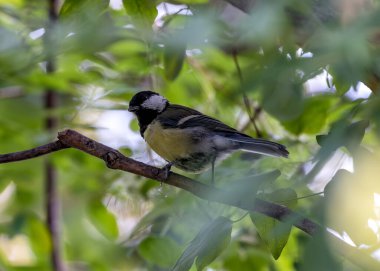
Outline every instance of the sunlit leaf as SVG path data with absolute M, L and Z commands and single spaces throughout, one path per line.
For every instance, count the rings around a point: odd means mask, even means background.
M 358 163 L 356 173 L 351 173 L 342 169 L 338 171 L 326 186 L 324 190 L 326 206 L 329 215 L 327 224 L 333 229 L 341 233 L 346 232 L 357 245 L 362 244 L 372 245 L 378 241 L 375 233 L 368 225 L 368 220 L 375 215 L 374 191 L 378 185 L 376 177 L 378 171 L 376 161 L 379 161 L 375 155 L 369 155 L 368 157 L 362 156 Z
M 31 244 L 34 252 L 43 260 L 45 255 L 50 252 L 51 248 L 51 239 L 48 230 L 44 221 L 42 221 L 35 217 L 29 217 L 29 218 L 26 222 L 25 229 L 30 239 Z
M 118 230 L 115 217 L 112 213 L 109 212 L 102 202 L 98 201 L 92 201 L 88 209 L 88 215 L 90 219 L 93 224 L 102 234 L 108 238 L 113 239 L 117 238 L 118 234 Z
M 157 12 L 156 5 L 155 1 L 145 0 L 123 0 L 123 4 L 127 14 L 137 21 L 147 23 L 151 25 L 154 21 L 157 15 Z
M 291 132 L 298 135 L 303 133 L 306 134 L 315 134 L 321 131 L 324 127 L 326 123 L 327 117 L 329 113 L 328 111 L 334 101 L 333 97 L 325 96 L 315 96 L 317 97 L 312 97 L 306 100 L 304 110 L 300 116 L 295 119 L 288 121 L 283 122 L 284 127 Z
M 60 15 L 66 17 L 70 15 L 74 15 L 76 13 L 81 12 L 82 9 L 87 9 L 97 7 L 95 8 L 99 8 L 99 10 L 103 10 L 107 8 L 109 4 L 109 0 L 65 0 L 62 6 L 60 11 Z

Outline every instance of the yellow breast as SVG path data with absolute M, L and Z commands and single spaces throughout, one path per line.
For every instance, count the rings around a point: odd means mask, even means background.
M 168 161 L 173 161 L 183 157 L 187 157 L 189 153 L 191 153 L 192 146 L 191 142 L 192 142 L 190 134 L 183 133 L 183 130 L 179 129 L 165 129 L 156 121 L 149 125 L 144 133 L 144 138 L 150 147 L 159 155 L 163 158 Z

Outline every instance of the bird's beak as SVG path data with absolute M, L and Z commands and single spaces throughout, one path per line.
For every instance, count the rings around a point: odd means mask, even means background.
M 139 107 L 140 106 L 129 106 L 128 111 L 130 112 L 134 112 L 138 111 Z

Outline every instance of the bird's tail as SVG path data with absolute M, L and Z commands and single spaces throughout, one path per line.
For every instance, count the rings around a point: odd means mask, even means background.
M 289 153 L 284 145 L 270 141 L 261 139 L 247 138 L 241 138 L 237 139 L 232 139 L 236 145 L 236 149 L 240 149 L 246 151 L 265 155 L 279 157 L 288 157 Z

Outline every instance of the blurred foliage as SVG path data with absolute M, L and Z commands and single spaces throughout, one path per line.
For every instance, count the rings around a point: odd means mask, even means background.
M 195 108 L 253 136 L 259 135 L 286 145 L 290 152 L 290 159 L 263 158 L 253 155 L 234 154 L 216 167 L 217 185 L 230 192 L 231 196 L 252 202 L 256 197 L 284 205 L 312 219 L 360 247 L 360 253 L 346 259 L 330 241 L 332 237 L 322 233 L 312 239 L 291 226 L 293 220 L 281 222 L 253 212 L 248 218 L 242 210 L 196 198 L 188 193 L 130 174 L 107 169 L 101 161 L 74 150 L 66 150 L 43 157 L 21 162 L 0 165 L 0 270 L 51 270 L 49 254 L 52 248 L 45 223 L 43 175 L 44 159 L 51 159 L 58 173 L 61 210 L 63 256 L 69 270 L 203 270 L 208 266 L 214 270 L 380 270 L 372 262 L 365 264 L 359 259 L 379 254 L 380 227 L 379 150 L 380 122 L 380 10 L 379 1 L 319 0 L 298 1 L 218 0 L 149 1 L 143 0 L 108 1 L 70 0 L 62 1 L 58 21 L 54 26 L 48 25 L 47 0 L 0 1 L 0 154 L 31 148 L 51 141 L 54 136 L 43 129 L 46 116 L 54 116 L 60 120 L 57 131 L 69 127 L 110 145 L 120 147 L 124 153 L 151 162 L 156 156 L 144 155 L 146 147 L 138 138 L 136 121 L 124 112 L 134 92 L 145 89 L 157 91 L 173 102 Z M 44 109 L 43 95 L 46 89 L 52 89 L 59 94 L 59 106 L 49 111 Z M 46 73 L 46 56 L 53 56 L 57 67 L 54 73 Z M 128 133 L 114 134 L 102 125 L 116 123 Z M 212 173 L 206 172 L 193 177 L 208 184 Z M 107 112 L 111 114 L 101 122 Z

